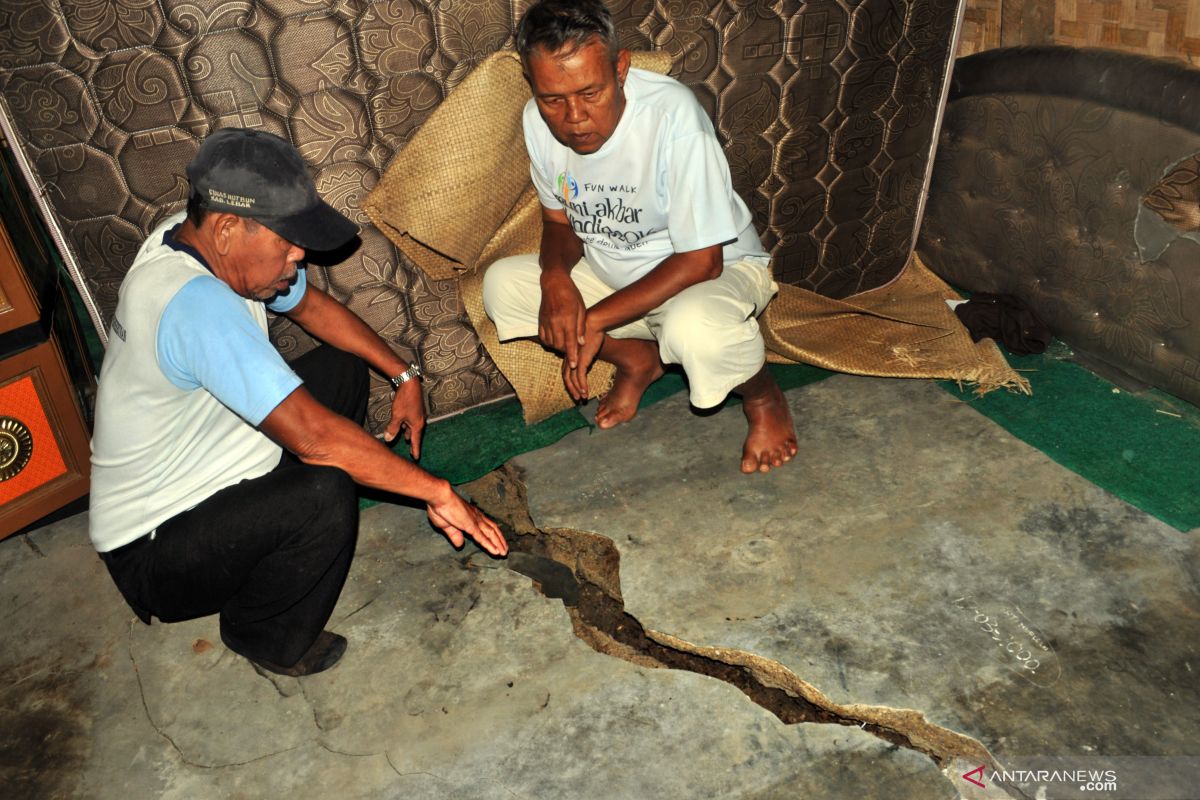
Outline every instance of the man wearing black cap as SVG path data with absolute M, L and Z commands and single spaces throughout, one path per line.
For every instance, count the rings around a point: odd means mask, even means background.
M 458 496 L 448 484 L 395 454 L 363 430 L 368 380 L 364 361 L 391 381 L 396 390 L 385 437 L 405 436 L 417 458 L 425 419 L 418 364 L 407 365 L 358 317 L 305 281 L 304 250 L 334 250 L 352 241 L 358 227 L 320 199 L 301 157 L 289 143 L 266 132 L 225 128 L 209 136 L 186 171 L 192 187 L 186 213 L 171 217 L 147 238 L 122 284 L 97 395 L 89 534 L 122 594 L 142 620 L 178 621 L 218 613 L 222 640 L 231 649 L 271 672 L 299 676 L 327 670 L 345 652 L 346 639 L 324 629 L 348 572 L 357 532 L 356 483 L 425 500 L 429 519 L 459 548 L 468 535 L 494 556 L 508 551 L 497 526 Z M 269 343 L 266 309 L 287 316 L 324 343 L 289 366 Z

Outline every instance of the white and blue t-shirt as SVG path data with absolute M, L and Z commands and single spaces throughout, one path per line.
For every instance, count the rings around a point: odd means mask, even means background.
M 624 86 L 626 105 L 613 135 L 594 153 L 580 155 L 556 140 L 531 99 L 525 108 L 523 120 L 526 145 L 531 161 L 531 176 L 543 207 L 564 210 L 576 234 L 584 242 L 585 256 L 598 278 L 618 290 L 641 278 L 670 255 L 722 244 L 724 265 L 748 258 L 770 263 L 746 206 L 733 189 L 728 164 L 709 118 L 689 88 L 670 77 L 638 69 L 630 69 Z
M 302 382 L 268 340 L 266 309 L 281 313 L 294 309 L 306 292 L 305 270 L 300 269 L 295 284 L 266 303 L 242 297 L 211 273 L 200 254 L 172 237 L 185 215 L 171 216 L 147 238 L 122 284 L 99 380 L 93 440 L 89 533 L 98 552 L 112 550 L 154 530 L 161 523 L 194 506 L 224 487 L 265 474 L 278 464 L 282 449 L 256 428 Z

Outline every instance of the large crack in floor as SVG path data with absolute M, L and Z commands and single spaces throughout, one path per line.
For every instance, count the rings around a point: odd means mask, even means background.
M 509 464 L 461 487 L 479 507 L 501 524 L 511 547 L 506 566 L 532 579 L 544 596 L 561 599 L 571 618 L 575 635 L 597 651 L 645 667 L 685 670 L 728 682 L 786 724 L 819 723 L 857 727 L 898 747 L 910 749 L 929 757 L 958 789 L 956 765 L 986 765 L 994 771 L 998 764 L 986 747 L 973 738 L 930 722 L 919 711 L 881 706 L 837 703 L 779 663 L 743 650 L 700 646 L 648 628 L 625 610 L 620 587 L 619 552 L 610 538 L 575 529 L 537 528 L 530 515 L 525 487 L 516 468 Z M 1019 797 L 1023 794 L 1010 786 L 1004 788 Z

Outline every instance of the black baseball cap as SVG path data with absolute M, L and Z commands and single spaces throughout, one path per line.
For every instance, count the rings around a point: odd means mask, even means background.
M 282 138 L 264 131 L 236 128 L 222 128 L 207 137 L 186 170 L 193 194 L 199 197 L 201 206 L 211 211 L 231 213 L 256 220 L 290 242 L 306 249 L 321 251 L 334 250 L 348 242 L 358 233 L 358 226 L 320 198 L 304 161 L 296 149 Z

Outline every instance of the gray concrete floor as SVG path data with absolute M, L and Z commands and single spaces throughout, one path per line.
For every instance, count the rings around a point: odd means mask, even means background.
M 533 523 L 565 541 L 599 541 L 570 531 L 599 533 L 619 550 L 619 595 L 650 637 L 731 665 L 782 696 L 802 695 L 843 715 L 842 724 L 785 723 L 733 684 L 682 669 L 664 669 L 588 630 L 579 611 L 537 591 L 541 585 L 472 549 L 455 553 L 413 508 L 383 504 L 364 511 L 356 561 L 330 626 L 351 640 L 346 658 L 331 672 L 299 680 L 265 677 L 220 645 L 215 619 L 144 627 L 129 612 L 88 544 L 82 515 L 0 543 L 0 609 L 6 624 L 0 664 L 0 797 L 249 798 L 280 796 L 374 798 L 746 798 L 1200 797 L 1200 744 L 1200 534 L 1177 532 L 1055 464 L 930 383 L 837 377 L 788 393 L 801 435 L 800 458 L 776 474 L 741 476 L 736 465 L 745 423 L 737 407 L 706 418 L 691 414 L 682 395 L 661 402 L 615 432 L 577 431 L 552 447 L 516 458 Z M 1085 792 L 1059 775 L 996 777 L 1039 763 L 1066 769 L 1112 769 L 1118 782 Z M 991 756 L 980 788 L 961 776 L 981 764 L 948 741 L 973 743 Z M 487 503 L 486 481 L 469 489 Z

